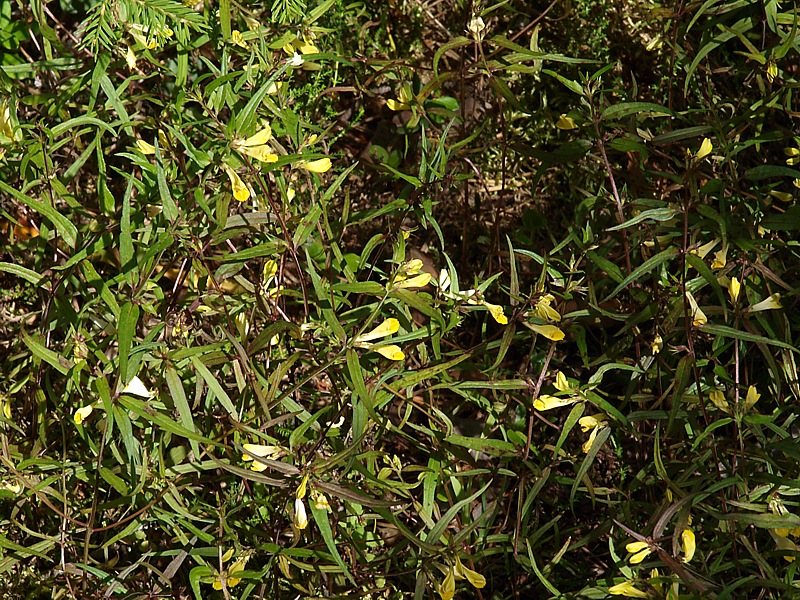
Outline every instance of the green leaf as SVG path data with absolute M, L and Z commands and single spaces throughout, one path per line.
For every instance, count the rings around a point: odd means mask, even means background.
M 238 421 L 240 418 L 232 401 L 225 390 L 216 378 L 198 356 L 192 355 L 190 359 L 195 368 L 219 402 L 233 419 Z M 213 410 L 213 406 L 208 408 Z
M 4 262 L 0 262 L 0 271 L 7 272 L 22 278 L 34 285 L 39 285 L 44 277 L 32 270 L 15 264 Z
M 183 385 L 175 368 L 171 365 L 167 365 L 165 375 L 165 379 L 167 384 L 173 401 L 178 412 L 182 428 L 188 432 L 195 433 L 196 431 L 191 410 L 186 397 Z M 196 438 L 183 435 L 188 438 L 195 456 L 199 457 L 200 453 Z
M 316 508 L 312 500 L 310 502 L 310 508 L 315 522 L 322 536 L 324 541 L 334 560 L 354 586 L 356 584 L 355 580 L 340 555 L 333 535 L 328 518 L 328 511 L 323 508 Z
M 699 327 L 700 331 L 729 338 L 756 343 L 771 345 L 791 350 L 796 353 L 800 352 L 797 348 L 787 343 L 781 341 L 768 338 L 722 325 L 717 325 L 709 323 L 705 323 Z
M 444 441 L 473 450 L 496 456 L 502 456 L 507 453 L 514 454 L 517 449 L 515 445 L 502 439 L 486 438 L 481 438 L 459 435 L 452 435 L 445 438 Z
M 127 301 L 119 310 L 118 326 L 119 370 L 119 378 L 123 386 L 130 382 L 134 374 L 128 374 L 128 361 L 139 318 L 139 306 Z
M 667 221 L 671 219 L 681 212 L 679 210 L 671 208 L 658 208 L 643 211 L 633 218 L 623 223 L 607 229 L 607 231 L 615 231 L 628 228 L 649 219 L 660 222 Z
M 31 198 L 12 187 L 0 178 L 0 191 L 4 192 L 21 202 L 29 208 L 39 213 L 50 221 L 69 247 L 75 247 L 77 239 L 77 229 L 75 225 L 53 207 L 49 204 Z
M 610 120 L 622 118 L 633 114 L 642 115 L 646 115 L 650 117 L 673 116 L 678 116 L 677 113 L 670 109 L 657 104 L 646 102 L 624 102 L 622 103 L 614 104 L 602 111 L 601 116 L 602 120 Z
M 668 248 L 653 256 L 642 264 L 633 272 L 624 279 L 618 285 L 600 304 L 607 302 L 614 297 L 627 286 L 641 277 L 657 269 L 660 265 L 674 257 L 678 252 L 677 247 L 668 247 Z

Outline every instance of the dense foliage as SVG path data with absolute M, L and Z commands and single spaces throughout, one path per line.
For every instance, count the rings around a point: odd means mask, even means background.
M 786 598 L 800 595 L 796 563 L 800 536 L 796 293 L 800 263 L 798 55 L 800 12 L 775 0 L 504 2 L 434 1 L 258 0 L 16 0 L 0 3 L 0 596 L 4 598 L 294 598 L 301 597 L 394 598 Z

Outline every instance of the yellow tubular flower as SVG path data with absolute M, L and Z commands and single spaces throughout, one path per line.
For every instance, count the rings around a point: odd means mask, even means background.
M 353 341 L 357 344 L 367 342 L 394 334 L 399 330 L 399 321 L 394 318 L 389 318 L 385 320 L 371 331 L 365 334 L 359 336 Z
M 585 454 L 589 452 L 597 436 L 599 430 L 599 426 L 593 428 L 588 439 L 582 446 L 582 450 Z
M 314 507 L 319 510 L 323 510 L 330 511 L 331 509 L 329 502 L 327 498 L 323 493 L 319 492 L 312 492 L 312 500 L 314 503 Z
M 550 294 L 546 294 L 537 301 L 535 308 L 536 315 L 544 320 L 559 322 L 561 321 L 561 315 L 553 308 L 549 305 L 556 299 Z
M 749 312 L 756 312 L 766 310 L 771 310 L 778 309 L 782 308 L 782 304 L 780 303 L 781 293 L 774 293 L 764 300 L 750 307 Z
M 629 560 L 630 564 L 640 564 L 652 551 L 648 542 L 638 541 L 637 542 L 633 542 L 626 545 L 626 551 L 634 555 Z
M 444 580 L 439 587 L 439 594 L 442 600 L 452 600 L 455 593 L 455 571 L 453 567 L 450 567 Z
M 790 166 L 797 165 L 800 161 L 800 149 L 796 148 L 787 148 L 783 150 L 787 157 L 786 164 Z
M 301 167 L 311 172 L 318 173 L 322 173 L 326 172 L 331 169 L 332 165 L 331 159 L 327 157 L 312 161 L 304 161 L 301 163 Z
M 714 404 L 718 408 L 722 411 L 726 413 L 730 413 L 730 408 L 726 400 L 722 391 L 718 390 L 711 390 L 709 393 L 709 398 Z
M 608 592 L 612 595 L 620 595 L 631 598 L 641 598 L 648 599 L 648 594 L 636 588 L 632 581 L 626 581 L 609 588 Z
M 761 395 L 762 394 L 758 393 L 756 387 L 751 385 L 748 389 L 745 401 L 745 409 L 748 410 L 760 399 Z
M 564 374 L 559 370 L 556 374 L 556 378 L 554 384 L 557 390 L 564 392 L 570 391 L 571 388 Z
M 87 405 L 83 407 L 76 410 L 73 416 L 74 423 L 79 426 L 83 421 L 90 416 L 93 411 L 93 405 Z
M 460 559 L 457 556 L 456 560 L 455 569 L 456 576 L 467 579 L 470 584 L 477 589 L 481 589 L 485 587 L 486 583 L 485 577 L 480 574 L 479 573 L 464 566 Z
M 686 563 L 690 562 L 694 555 L 696 548 L 696 539 L 695 535 L 691 529 L 687 528 L 681 533 L 681 541 L 684 555 L 682 560 Z
M 656 334 L 651 345 L 651 350 L 654 355 L 659 353 L 663 348 L 663 339 L 660 334 Z
M 734 303 L 738 300 L 739 292 L 740 294 L 741 285 L 736 277 L 731 277 L 728 286 L 728 291 L 731 298 Z
M 704 138 L 699 149 L 696 154 L 695 157 L 698 161 L 703 159 L 711 153 L 713 149 L 713 144 L 709 138 Z
M 135 148 L 143 154 L 148 155 L 155 155 L 155 147 L 151 144 L 141 139 L 136 141 Z
M 426 272 L 427 273 L 421 273 L 409 279 L 404 280 L 396 283 L 394 287 L 403 289 L 412 288 L 418 288 L 425 287 L 429 283 L 432 278 L 431 274 Z
M 250 196 L 250 191 L 235 171 L 227 165 L 223 165 L 223 168 L 230 180 L 233 193 L 235 199 L 241 202 L 246 201 Z
M 270 125 L 265 125 L 263 129 L 254 135 L 242 141 L 236 141 L 231 145 L 237 150 L 262 162 L 269 163 L 273 163 L 277 161 L 278 157 L 267 144 L 272 137 L 272 131 Z
M 556 122 L 556 127 L 562 130 L 572 130 L 578 128 L 573 119 L 565 114 L 561 114 L 559 119 L 557 123 Z
M 727 254 L 728 248 L 726 244 L 720 251 L 715 253 L 713 261 L 711 267 L 713 269 L 721 269 L 725 267 L 727 262 Z
M 577 398 L 560 398 L 545 394 L 536 399 L 533 404 L 534 408 L 539 411 L 545 411 L 573 404 L 577 402 Z
M 508 323 L 508 319 L 504 314 L 502 306 L 495 305 L 484 301 L 483 304 L 488 310 L 491 315 L 498 324 L 504 325 Z
M 156 394 L 155 392 L 151 392 L 137 376 L 134 376 L 129 383 L 125 386 L 121 392 L 121 394 L 128 394 L 149 399 L 153 398 Z
M 696 301 L 691 293 L 687 291 L 686 296 L 690 306 L 692 314 L 693 324 L 696 327 L 707 323 L 707 317 L 699 307 Z
M 293 523 L 297 529 L 304 530 L 308 525 L 308 519 L 304 503 L 301 498 L 296 498 L 294 502 L 294 514 Z
M 537 333 L 553 341 L 560 341 L 564 339 L 565 335 L 561 329 L 552 325 L 547 325 L 527 324 L 528 327 Z
M 246 462 L 252 461 L 251 470 L 261 472 L 267 469 L 267 465 L 262 462 L 253 459 L 254 456 L 270 460 L 275 460 L 279 458 L 284 451 L 280 446 L 251 444 L 243 444 L 246 453 L 242 455 L 242 460 Z
M 398 361 L 406 359 L 402 350 L 396 345 L 383 345 L 381 346 L 374 346 L 370 348 L 372 350 L 380 354 L 386 358 L 390 360 Z

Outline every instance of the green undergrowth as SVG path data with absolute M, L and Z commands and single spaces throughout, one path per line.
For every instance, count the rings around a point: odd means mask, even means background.
M 175 0 L 38 1 L 4 3 L 0 13 L 0 582 L 2 598 L 607 598 L 790 598 L 800 589 L 795 562 L 800 538 L 796 287 L 800 141 L 797 137 L 798 13 L 789 3 L 758 1 L 657 4 L 635 1 L 552 3 L 386 2 L 377 7 L 335 0 L 182 3 Z

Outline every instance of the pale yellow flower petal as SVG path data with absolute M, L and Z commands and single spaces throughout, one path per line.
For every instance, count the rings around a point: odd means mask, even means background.
M 358 344 L 386 337 L 395 333 L 399 330 L 399 321 L 393 317 L 386 319 L 379 325 L 370 332 L 360 335 L 353 341 Z
M 646 599 L 649 598 L 648 594 L 636 588 L 632 581 L 626 581 L 611 587 L 608 591 L 611 595 L 620 595 L 631 598 L 642 598 Z
M 699 326 L 707 323 L 707 318 L 703 312 L 698 306 L 696 301 L 691 293 L 687 291 L 686 296 L 690 306 L 692 314 L 693 324 L 695 326 Z
M 236 45 L 246 49 L 248 48 L 248 45 L 240 31 L 234 29 L 231 33 L 231 41 Z
M 508 323 L 508 319 L 504 314 L 502 306 L 495 305 L 484 301 L 483 304 L 488 310 L 491 315 L 498 324 L 504 325 Z
M 23 487 L 17 482 L 9 482 L 5 481 L 0 483 L 0 490 L 8 491 L 14 494 L 19 494 Z
M 451 567 L 448 572 L 443 582 L 439 587 L 439 594 L 442 600 L 452 600 L 455 593 L 455 575 L 454 568 Z
M 713 240 L 697 248 L 691 250 L 690 253 L 698 256 L 703 259 L 719 242 L 719 240 Z
M 308 518 L 305 506 L 303 500 L 300 498 L 296 498 L 294 502 L 294 513 L 293 522 L 295 526 L 298 529 L 302 530 L 306 528 L 308 524 Z
M 599 427 L 606 415 L 602 413 L 595 415 L 590 415 L 579 418 L 579 425 L 584 433 L 590 430 L 590 429 Z
M 713 144 L 709 138 L 704 138 L 699 149 L 694 157 L 699 161 L 707 156 L 712 152 L 713 148 Z
M 774 293 L 764 300 L 750 307 L 749 311 L 754 312 L 778 309 L 782 308 L 782 304 L 780 303 L 781 293 Z
M 561 371 L 557 371 L 555 380 L 554 385 L 558 391 L 566 392 L 572 389 L 569 384 L 565 375 Z
M 384 345 L 380 346 L 374 346 L 370 349 L 380 354 L 386 358 L 390 360 L 398 361 L 406 359 L 402 350 L 396 345 Z
M 560 341 L 564 339 L 565 335 L 563 331 L 556 326 L 550 325 L 527 324 L 527 326 L 537 333 L 553 341 Z
M 135 148 L 143 154 L 148 155 L 154 155 L 156 151 L 153 145 L 141 139 L 136 141 Z
M 794 196 L 790 193 L 776 190 L 772 190 L 768 193 L 772 196 L 783 202 L 791 202 Z
M 656 334 L 651 345 L 651 350 L 654 355 L 659 353 L 663 348 L 663 339 L 660 334 Z
M 741 285 L 736 277 L 731 277 L 728 286 L 728 291 L 731 298 L 733 302 L 736 302 L 740 293 Z
M 153 398 L 156 394 L 155 392 L 151 392 L 137 376 L 134 376 L 129 383 L 125 386 L 121 392 L 123 394 L 128 394 L 148 399 Z
M 599 427 L 594 427 L 591 432 L 589 437 L 582 447 L 582 451 L 585 453 L 589 452 L 596 438 L 597 434 L 599 430 Z
M 418 288 L 425 287 L 430 282 L 432 278 L 431 274 L 427 273 L 421 273 L 409 279 L 404 280 L 399 282 L 395 284 L 395 287 L 404 289 L 409 288 Z
M 538 397 L 533 404 L 534 408 L 539 411 L 545 411 L 573 404 L 579 401 L 575 398 L 560 398 L 545 394 Z
M 748 389 L 745 401 L 745 407 L 748 411 L 760 398 L 762 394 L 758 393 L 756 387 L 751 385 Z
M 130 70 L 135 70 L 137 63 L 137 59 L 135 54 L 131 47 L 128 47 L 125 57 L 126 62 Z
M 93 405 L 87 405 L 76 410 L 73 416 L 74 423 L 79 426 L 83 421 L 90 416 L 93 411 Z
M 312 500 L 316 509 L 321 510 L 325 510 L 330 511 L 331 509 L 329 502 L 327 498 L 324 493 L 318 492 L 313 492 L 312 495 Z
M 694 532 L 688 528 L 681 533 L 681 541 L 684 555 L 683 558 L 683 562 L 689 563 L 694 555 L 696 548 L 696 538 Z
M 305 161 L 301 163 L 302 168 L 315 173 L 322 173 L 326 172 L 331 169 L 332 165 L 331 159 L 327 157 L 312 161 Z
M 557 123 L 556 122 L 556 127 L 562 130 L 571 130 L 579 128 L 575 123 L 573 118 L 570 117 L 565 114 L 561 114 Z
M 456 558 L 455 570 L 457 575 L 466 579 L 474 588 L 481 589 L 485 587 L 486 583 L 485 577 L 475 571 L 470 569 L 464 565 L 459 558 Z
M 242 202 L 246 201 L 250 196 L 250 191 L 235 171 L 227 165 L 223 165 L 223 167 L 230 180 L 233 193 L 235 199 Z
M 727 263 L 727 255 L 728 247 L 726 244 L 721 250 L 715 253 L 714 258 L 712 262 L 711 269 L 721 269 L 725 267 Z
M 393 111 L 400 111 L 407 110 L 411 107 L 409 104 L 401 102 L 395 99 L 388 99 L 386 102 L 388 108 Z
M 726 413 L 730 413 L 730 408 L 726 400 L 722 391 L 718 390 L 711 390 L 709 393 L 709 398 L 715 406 L 721 410 Z
M 642 562 L 652 551 L 648 548 L 647 548 L 633 555 L 629 560 L 629 564 L 638 564 Z
M 308 486 L 308 481 L 309 477 L 307 473 L 303 477 L 295 493 L 296 497 L 300 499 L 304 498 L 307 492 Z

